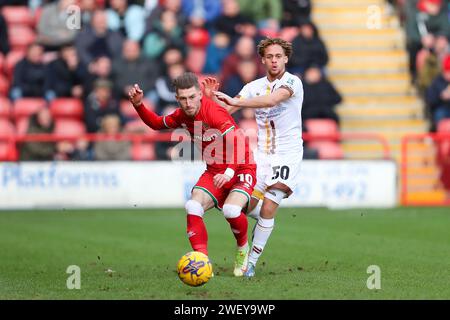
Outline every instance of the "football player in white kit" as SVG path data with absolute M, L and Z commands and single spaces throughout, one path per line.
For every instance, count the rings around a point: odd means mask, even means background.
M 300 175 L 300 164 L 303 157 L 303 149 L 301 111 L 303 100 L 303 88 L 301 80 L 296 76 L 286 71 L 286 65 L 292 53 L 292 44 L 279 38 L 269 38 L 261 41 L 257 48 L 266 69 L 266 76 L 246 84 L 237 96 L 233 98 L 219 91 L 212 91 L 217 99 L 227 105 L 228 111 L 232 113 L 240 108 L 255 108 L 255 115 L 258 128 L 258 145 L 255 157 L 257 165 L 257 182 L 249 209 L 249 215 L 257 219 L 254 231 L 252 248 L 248 258 L 248 263 L 244 276 L 252 278 L 255 274 L 255 266 L 269 238 L 274 226 L 274 217 L 282 199 L 289 197 L 298 183 Z M 213 88 L 218 86 L 214 79 L 206 79 L 205 87 Z M 262 205 L 257 203 L 262 199 Z

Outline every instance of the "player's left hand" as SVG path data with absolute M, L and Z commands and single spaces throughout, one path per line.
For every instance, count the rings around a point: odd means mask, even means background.
M 214 186 L 217 188 L 222 188 L 225 184 L 231 180 L 231 179 L 228 175 L 222 174 L 216 174 L 213 179 L 214 182 Z
M 220 84 L 215 77 L 206 77 L 202 83 L 204 90 L 205 97 L 206 96 L 210 98 L 213 98 L 213 92 L 218 90 Z
M 227 104 L 233 106 L 238 106 L 238 103 L 239 99 L 235 98 L 233 98 L 222 92 L 218 91 L 213 91 L 214 94 L 218 100 L 222 101 Z

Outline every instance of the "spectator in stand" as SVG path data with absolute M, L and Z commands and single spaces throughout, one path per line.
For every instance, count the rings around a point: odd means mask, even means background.
M 294 54 L 289 60 L 289 68 L 290 72 L 302 75 L 306 69 L 312 66 L 317 66 L 323 70 L 328 62 L 329 59 L 326 47 L 320 36 L 316 27 L 312 22 L 304 22 L 299 27 L 299 34 L 294 38 L 292 43 Z
M 258 71 L 257 66 L 252 59 L 239 61 L 237 68 L 237 74 L 230 77 L 222 86 L 223 90 L 222 91 L 232 97 L 237 96 L 243 87 L 248 83 L 254 80 L 258 77 Z M 239 122 L 242 117 L 242 109 L 233 113 L 232 115 L 236 122 Z
M 181 9 L 182 0 L 164 0 L 163 2 L 158 4 L 151 12 L 149 16 L 146 19 L 146 30 L 145 34 L 147 34 L 154 31 L 155 26 L 154 22 L 160 19 L 161 15 L 164 11 L 170 11 L 174 13 L 176 17 L 177 25 L 182 26 L 186 25 L 187 19 Z
M 96 57 L 106 56 L 112 59 L 120 57 L 122 52 L 122 46 L 124 38 L 119 32 L 115 32 L 108 29 L 106 12 L 101 10 L 96 10 L 93 14 L 91 22 L 91 25 L 85 28 L 76 36 L 75 45 L 77 49 L 80 60 L 84 65 L 89 65 Z
M 261 76 L 265 74 L 265 69 L 261 62 L 261 58 L 257 54 L 255 50 L 255 41 L 251 38 L 247 36 L 242 36 L 237 42 L 235 46 L 234 52 L 229 55 L 224 61 L 223 63 L 220 82 L 223 84 L 231 77 L 238 74 L 237 67 L 240 61 L 252 59 L 258 68 L 258 75 Z
M 162 59 L 163 64 L 162 68 L 166 67 L 173 64 L 180 63 L 184 63 L 185 59 L 184 53 L 183 52 L 181 48 L 174 46 L 166 48 L 166 49 L 162 55 Z
M 93 15 L 97 8 L 96 0 L 79 0 L 79 4 L 81 11 L 81 22 L 83 27 L 91 25 L 91 22 Z
M 20 161 L 49 161 L 53 160 L 56 152 L 56 146 L 55 142 L 26 142 L 21 145 L 20 150 Z M 44 108 L 39 111 L 31 116 L 29 122 L 27 130 L 27 134 L 50 134 L 54 132 L 54 122 L 51 114 L 48 108 Z
M 310 21 L 310 16 L 312 5 L 310 0 L 282 0 L 282 10 L 283 12 L 281 25 L 284 27 L 296 26 L 305 21 Z
M 127 0 L 109 0 L 110 7 L 107 11 L 108 21 L 108 26 L 111 30 L 120 32 L 123 36 L 131 40 L 139 42 L 143 38 L 145 31 L 145 11 L 143 7 L 139 5 L 131 4 L 129 5 Z
M 222 10 L 222 6 L 221 1 L 215 0 L 182 0 L 182 11 L 189 21 L 189 24 L 194 27 L 208 27 L 213 25 L 216 18 L 221 14 Z
M 119 99 L 126 99 L 128 96 L 128 92 L 135 83 L 139 83 L 142 89 L 147 93 L 145 97 L 154 103 L 157 103 L 157 97 L 155 89 L 155 84 L 160 72 L 158 65 L 155 61 L 141 57 L 141 50 L 138 42 L 130 40 L 125 40 L 123 47 L 123 57 L 113 62 L 112 77 L 115 88 L 115 92 Z
M 14 100 L 24 97 L 44 97 L 45 67 L 43 60 L 43 54 L 44 50 L 42 46 L 38 44 L 31 44 L 27 50 L 26 56 L 16 65 L 14 70 L 12 88 L 11 86 L 10 95 L 11 99 Z
M 120 161 L 124 161 L 131 160 L 131 155 L 130 151 L 131 147 L 130 141 L 118 140 L 117 138 L 112 140 L 98 141 L 94 143 L 94 154 L 96 160 L 105 161 L 109 161 L 113 160 Z M 109 137 L 114 138 L 122 132 L 121 121 L 119 117 L 115 114 L 111 114 L 103 117 L 101 121 L 101 129 L 98 133 L 104 134 Z
M 67 28 L 67 20 L 69 16 L 67 9 L 68 7 L 76 4 L 76 0 L 60 0 L 53 3 L 44 4 L 37 28 L 38 33 L 37 36 L 37 41 L 44 46 L 47 51 L 57 51 L 62 46 L 73 42 L 76 36 L 78 30 L 75 28 Z
M 426 93 L 426 102 L 430 112 L 432 116 L 432 124 L 431 131 L 435 131 L 438 124 L 442 119 L 450 118 L 450 53 L 444 60 L 442 66 L 442 74 L 435 78 L 431 85 L 428 89 Z
M 148 34 L 144 37 L 143 48 L 143 52 L 146 57 L 153 59 L 158 59 L 163 52 L 169 47 L 176 46 L 174 47 L 184 48 L 183 31 L 182 27 L 177 24 L 177 17 L 175 13 L 168 10 L 164 10 L 159 18 L 154 20 L 153 31 Z
M 177 101 L 175 95 L 176 93 L 172 83 L 173 80 L 184 73 L 186 70 L 182 63 L 176 63 L 167 66 L 167 74 L 159 78 L 156 82 L 156 92 L 159 99 L 157 103 L 156 113 L 160 115 L 164 114 L 164 109 L 170 106 L 177 105 Z
M 302 121 L 304 122 L 309 119 L 321 118 L 328 119 L 333 119 L 339 125 L 339 119 L 337 114 L 335 111 L 335 106 L 339 104 L 342 100 L 341 96 L 330 82 L 322 75 L 320 68 L 316 67 L 311 67 L 305 71 L 304 82 L 303 80 L 304 99 L 302 109 Z
M 206 50 L 206 59 L 205 64 L 202 72 L 205 74 L 215 74 L 219 73 L 222 66 L 223 62 L 230 53 L 231 52 L 230 45 L 230 39 L 228 35 L 224 33 L 220 32 L 214 35 L 208 46 Z
M 230 38 L 232 46 L 238 39 L 238 38 L 243 35 L 243 32 L 246 25 L 253 22 L 249 18 L 245 17 L 240 11 L 240 7 L 237 0 L 222 0 L 222 8 L 223 6 L 222 14 L 215 20 L 214 25 L 216 31 L 227 34 Z M 251 35 L 252 37 L 255 35 Z
M 87 71 L 83 65 L 79 61 L 76 49 L 73 45 L 68 45 L 60 48 L 59 58 L 53 61 L 47 66 L 45 78 L 45 96 L 47 100 L 51 100 L 57 97 L 72 97 L 81 99 L 83 95 L 83 88 L 82 83 Z
M 418 90 L 421 96 L 424 98 L 425 92 L 432 82 L 441 72 L 441 66 L 442 62 L 449 51 L 449 44 L 447 38 L 442 36 L 435 37 L 431 35 L 425 37 L 429 40 L 423 42 L 427 45 L 421 49 L 417 55 L 416 63 L 417 73 L 417 84 Z
M 405 6 L 406 20 L 406 26 L 407 48 L 409 53 L 410 69 L 414 81 L 416 78 L 417 73 L 416 66 L 416 56 L 423 45 L 424 38 L 429 34 L 448 37 L 450 36 L 450 27 L 448 17 L 448 9 L 443 0 L 411 0 L 406 2 Z
M 102 79 L 98 79 L 95 83 L 93 92 L 87 97 L 84 108 L 85 120 L 86 127 L 89 133 L 95 133 L 100 129 L 101 121 L 103 117 L 109 114 L 117 114 L 122 121 L 123 118 L 120 112 L 119 105 L 118 101 L 113 97 L 112 93 L 112 89 L 113 85 L 110 81 Z
M 256 23 L 259 29 L 263 29 L 272 26 L 277 29 L 279 29 L 279 21 L 281 21 L 282 15 L 282 5 L 280 0 L 238 0 L 241 9 L 241 13 L 245 16 L 249 18 Z
M 88 67 L 88 71 L 85 75 L 83 82 L 83 89 L 84 97 L 87 97 L 93 90 L 95 81 L 99 79 L 111 80 L 111 68 L 112 70 L 111 63 L 112 65 L 110 58 L 106 56 L 100 56 L 90 63 Z
M 10 49 L 8 38 L 8 27 L 6 22 L 0 11 L 0 54 L 7 55 Z

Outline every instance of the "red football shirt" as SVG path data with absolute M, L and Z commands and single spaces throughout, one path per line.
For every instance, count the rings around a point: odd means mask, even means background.
M 202 158 L 206 161 L 208 170 L 223 173 L 228 166 L 234 170 L 242 166 L 254 166 L 254 163 L 248 141 L 243 134 L 239 133 L 237 125 L 229 113 L 222 107 L 207 97 L 203 97 L 201 101 L 201 106 L 197 114 L 194 118 L 187 116 L 180 107 L 168 116 L 159 116 L 146 108 L 142 105 L 136 108 L 142 120 L 154 130 L 183 128 L 187 130 L 194 141 L 202 150 Z M 229 154 L 231 149 L 233 154 Z

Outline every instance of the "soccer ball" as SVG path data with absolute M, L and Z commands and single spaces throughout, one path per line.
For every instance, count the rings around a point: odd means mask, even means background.
M 213 274 L 212 267 L 211 263 L 207 255 L 197 251 L 189 252 L 182 256 L 178 263 L 177 268 L 178 275 L 181 281 L 188 285 L 196 287 L 204 284 L 209 281 Z

